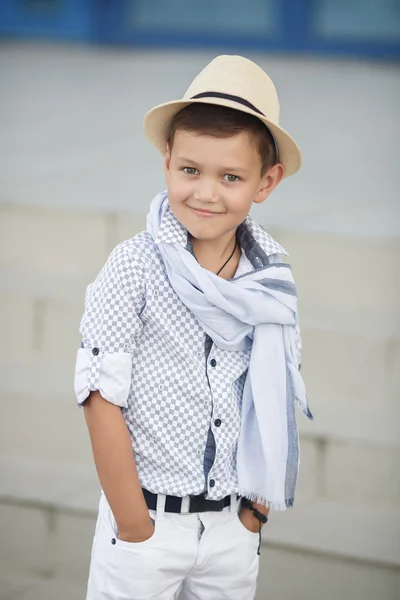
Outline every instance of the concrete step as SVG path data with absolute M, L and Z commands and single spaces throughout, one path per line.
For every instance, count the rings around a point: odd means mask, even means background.
M 315 422 L 302 419 L 298 422 L 302 432 L 319 435 L 363 441 L 368 440 L 378 443 L 398 444 L 400 437 L 400 406 L 399 402 L 400 362 L 400 338 L 389 338 L 385 341 L 357 334 L 303 328 L 302 374 L 306 383 L 311 410 L 315 416 Z
M 261 557 L 256 600 L 286 600 L 293 597 L 310 600 L 342 600 L 348 598 L 352 600 L 398 600 L 400 588 L 399 574 L 397 570 L 344 560 L 317 554 L 312 554 L 277 548 L 264 545 Z M 68 580 L 65 576 L 56 575 L 49 577 L 28 575 L 24 572 L 16 571 L 16 565 L 11 568 L 0 570 L 0 600 L 84 600 L 86 590 L 86 579 L 88 564 L 87 555 L 83 556 L 85 572 Z
M 285 600 L 295 594 L 300 598 L 320 599 L 323 588 L 323 599 L 336 600 L 345 598 L 369 600 L 395 600 L 400 585 L 400 509 L 353 506 L 340 501 L 334 503 L 317 500 L 281 513 L 273 512 L 264 533 L 258 599 L 275 598 Z M 93 473 L 90 478 L 72 463 L 70 470 L 49 461 L 34 465 L 34 461 L 7 463 L 3 457 L 0 466 L 0 539 L 7 542 L 0 545 L 0 562 L 8 575 L 8 587 L 12 590 L 12 573 L 16 571 L 24 576 L 14 584 L 20 587 L 21 598 L 25 600 L 39 600 L 39 590 L 44 590 L 42 600 L 57 589 L 65 590 L 71 582 L 84 593 L 100 488 Z
M 316 419 L 312 422 L 300 417 L 299 422 L 300 431 L 312 436 L 359 440 L 360 444 L 369 441 L 379 444 L 397 444 L 400 438 L 400 405 L 398 401 L 398 392 L 400 385 L 400 341 L 393 339 L 382 340 L 363 337 L 357 334 L 302 328 L 303 341 L 302 373 L 307 386 L 310 405 Z M 80 305 L 58 300 L 40 300 L 36 302 L 17 296 L 3 294 L 0 300 L 0 324 L 4 343 L 0 348 L 0 394 L 11 394 L 15 396 L 37 395 L 38 391 L 50 394 L 55 391 L 72 399 L 74 366 L 77 348 L 80 344 L 79 324 L 83 311 L 83 299 Z
M 380 315 L 397 311 L 400 297 L 400 283 L 395 275 L 400 253 L 400 240 L 395 238 L 349 236 L 337 234 L 321 234 L 313 232 L 300 233 L 290 230 L 274 230 L 270 232 L 288 250 L 299 290 L 301 313 L 309 307 L 324 307 L 333 311 L 378 311 Z M 51 209 L 14 204 L 0 203 L 0 266 L 4 268 L 30 270 L 38 275 L 42 274 L 59 277 L 61 272 L 68 277 L 92 276 L 100 269 L 112 247 L 145 228 L 145 218 L 148 208 L 143 206 L 143 212 L 127 213 Z
M 341 418 L 348 410 L 363 413 L 363 420 L 368 423 L 368 437 L 375 437 L 377 442 L 399 439 L 398 392 L 400 381 L 400 335 L 397 325 L 398 310 L 388 310 L 382 317 L 378 309 L 370 308 L 358 311 L 353 307 L 340 307 L 336 313 L 326 306 L 314 314 L 311 306 L 302 319 L 303 356 L 302 360 L 304 377 L 308 387 L 310 403 L 319 419 L 315 424 L 305 424 L 306 431 L 325 435 L 332 427 L 337 430 L 344 429 L 344 436 L 353 433 L 361 440 L 365 438 L 364 426 L 353 428 L 354 420 Z M 70 365 L 75 359 L 75 353 L 80 344 L 79 325 L 84 309 L 84 293 L 88 281 L 84 276 L 38 274 L 18 268 L 14 273 L 9 267 L 0 269 L 0 336 L 7 341 L 0 347 L 0 361 L 5 363 L 25 361 L 29 370 L 39 359 L 53 361 L 57 358 Z
M 23 573 L 8 570 L 3 572 L 0 569 L 0 600 L 84 600 L 85 596 L 86 586 L 83 582 L 78 584 L 57 579 L 49 579 L 37 576 L 28 576 Z
M 325 366 L 320 372 L 306 361 L 304 368 L 304 377 L 308 387 L 311 408 L 315 416 L 315 421 L 309 421 L 299 413 L 298 420 L 300 431 L 311 436 L 378 444 L 398 447 L 400 438 L 400 408 L 396 385 L 399 375 L 398 370 L 382 368 L 379 373 L 379 365 L 365 362 L 365 369 L 375 369 L 370 378 L 363 374 L 363 383 L 356 379 L 353 383 L 350 365 L 346 372 L 329 373 L 329 367 Z M 76 345 L 66 358 L 39 356 L 21 361 L 4 360 L 0 362 L 0 396 L 7 409 L 10 402 L 18 403 L 20 416 L 33 413 L 40 405 L 45 411 L 57 402 L 57 407 L 74 405 L 73 383 Z M 32 398 L 39 398 L 37 407 L 32 406 Z M 382 383 L 382 391 L 380 391 L 375 379 Z M 357 365 L 354 363 L 354 372 L 357 376 Z M 383 380 L 386 375 L 387 380 L 384 386 Z M 358 370 L 362 374 L 362 364 Z M 17 418 L 10 414 L 9 419 Z
M 293 597 L 310 600 L 341 600 L 349 598 L 353 600 L 399 600 L 399 576 L 397 571 L 327 557 L 269 547 L 264 547 L 260 560 L 260 569 L 256 600 L 286 600 Z M 86 575 L 69 581 L 56 575 L 50 578 L 29 575 L 13 570 L 0 571 L 0 600 L 84 600 L 86 592 Z M 86 561 L 84 567 L 89 567 Z
M 383 397 L 381 407 L 374 411 L 367 405 L 363 408 L 356 405 L 341 406 L 321 401 L 312 406 L 317 419 L 310 424 L 301 412 L 297 414 L 301 441 L 301 465 L 297 500 L 304 502 L 317 498 L 355 502 L 363 505 L 400 506 L 400 449 L 399 438 L 400 408 L 386 404 Z M 58 361 L 43 359 L 21 363 L 1 363 L 0 368 L 0 404 L 2 408 L 2 418 L 0 422 L 0 452 L 18 457 L 31 456 L 35 459 L 45 460 L 50 456 L 62 464 L 75 463 L 92 468 L 92 454 L 83 411 L 77 407 L 73 391 L 73 378 L 74 364 L 71 356 L 70 364 L 63 365 Z
M 359 442 L 353 439 L 341 439 L 335 430 L 331 436 L 320 437 L 300 432 L 300 471 L 296 501 L 303 504 L 318 498 L 357 503 L 361 506 L 385 506 L 400 507 L 400 446 L 368 441 Z M 83 468 L 92 469 L 92 451 L 83 412 L 76 406 L 72 391 L 70 395 L 47 390 L 43 383 L 42 393 L 1 394 L 2 418 L 0 422 L 0 453 L 21 457 L 30 456 L 33 460 L 46 461 L 50 456 L 62 466 L 61 471 L 74 461 Z M 298 413 L 298 422 L 304 421 L 304 416 Z
M 298 285 L 301 313 L 306 306 L 321 307 L 330 307 L 333 311 L 353 308 L 355 313 L 375 309 L 383 316 L 387 310 L 394 310 L 399 318 L 400 280 L 395 276 L 400 255 L 400 238 L 389 238 L 337 235 L 286 230 L 277 230 L 273 233 L 289 253 L 289 259 Z
M 37 276 L 45 274 L 50 277 L 83 277 L 93 277 L 103 264 L 112 248 L 123 239 L 128 239 L 145 228 L 145 214 L 77 210 L 72 211 L 0 202 L 0 267 L 16 270 L 32 271 Z
M 77 407 L 72 388 L 73 366 L 60 368 L 59 363 L 39 361 L 27 368 L 11 364 L 0 367 L 0 403 L 2 407 L 2 418 L 0 422 L 0 452 L 21 458 L 24 464 L 24 456 L 30 456 L 35 460 L 47 460 L 49 456 L 63 464 L 68 464 L 74 461 L 85 469 L 92 469 L 92 453 L 83 411 Z M 318 498 L 348 501 L 370 506 L 378 502 L 382 506 L 400 506 L 400 445 L 394 436 L 379 441 L 373 428 L 368 429 L 369 421 L 364 422 L 365 412 L 359 413 L 348 410 L 346 416 L 347 421 L 353 419 L 353 427 L 335 429 L 328 420 L 329 426 L 322 435 L 320 429 L 307 431 L 307 421 L 301 413 L 297 414 L 299 424 L 301 445 L 301 466 L 296 501 L 302 503 Z M 383 429 L 378 429 L 382 439 Z M 395 419 L 386 421 L 396 424 Z M 353 473 L 360 473 L 356 479 Z
M 20 317 L 32 310 L 32 305 L 50 306 L 54 305 L 61 306 L 63 311 L 82 312 L 83 308 L 85 290 L 88 284 L 95 278 L 97 270 L 90 276 L 84 276 L 50 275 L 32 270 L 0 266 L 0 300 L 4 305 L 3 312 L 10 318 L 15 315 L 17 308 L 12 308 L 15 302 L 24 302 L 22 306 L 17 309 Z M 355 334 L 367 339 L 372 339 L 380 342 L 400 338 L 400 312 L 397 308 L 389 309 L 382 311 L 361 305 L 357 308 L 347 307 L 318 305 L 311 303 L 302 303 L 301 314 L 301 328 L 304 335 L 307 330 L 343 334 Z

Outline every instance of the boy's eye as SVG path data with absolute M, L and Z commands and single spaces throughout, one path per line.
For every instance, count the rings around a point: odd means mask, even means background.
M 240 180 L 240 178 L 238 176 L 230 174 L 227 174 L 224 176 L 228 182 L 232 182 L 232 183 Z
M 197 169 L 190 167 L 186 167 L 182 169 L 184 172 L 190 175 L 196 175 L 198 173 Z

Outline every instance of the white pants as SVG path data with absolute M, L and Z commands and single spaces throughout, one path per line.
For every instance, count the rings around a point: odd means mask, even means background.
M 258 553 L 259 535 L 246 529 L 239 520 L 236 503 L 220 512 L 184 514 L 164 513 L 162 504 L 158 503 L 157 513 L 150 510 L 150 515 L 155 521 L 155 531 L 152 537 L 144 542 L 130 543 L 118 540 L 115 520 L 104 494 L 102 494 L 93 545 L 88 586 L 87 600 L 252 600 L 255 594 L 259 560 Z

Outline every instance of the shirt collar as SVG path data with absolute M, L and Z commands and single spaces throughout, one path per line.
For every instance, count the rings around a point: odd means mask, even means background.
M 168 206 L 162 218 L 155 241 L 157 243 L 171 243 L 179 245 L 186 248 L 188 244 L 188 233 L 186 229 L 175 217 L 169 205 Z
M 287 255 L 286 250 L 271 237 L 260 224 L 258 224 L 252 217 L 247 216 L 243 223 L 238 228 L 238 240 L 245 253 L 255 268 L 268 264 L 268 256 L 275 254 L 280 254 Z M 186 229 L 175 217 L 169 205 L 168 206 L 161 221 L 155 242 L 158 243 L 171 243 L 179 245 L 186 249 L 190 243 L 188 237 L 188 233 Z

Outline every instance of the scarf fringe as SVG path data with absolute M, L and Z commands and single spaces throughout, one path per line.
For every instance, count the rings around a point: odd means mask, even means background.
M 309 411 L 308 405 L 301 400 L 297 397 L 295 397 L 295 402 L 300 410 L 305 414 L 308 419 L 313 420 L 314 420 L 314 417 L 310 410 Z
M 265 506 L 269 509 L 279 511 L 283 511 L 288 509 L 292 507 L 294 503 L 294 498 L 286 499 L 284 503 L 277 503 L 269 501 L 265 498 L 254 492 L 250 492 L 242 490 L 239 490 L 238 495 L 258 504 Z

